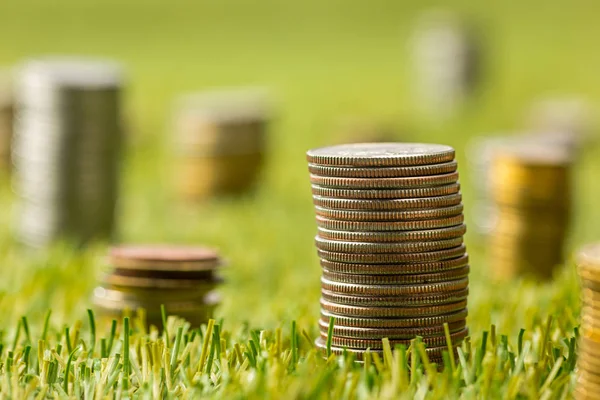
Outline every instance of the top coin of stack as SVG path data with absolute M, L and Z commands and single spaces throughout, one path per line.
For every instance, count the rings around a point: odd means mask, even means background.
M 110 269 L 102 276 L 101 284 L 94 292 L 94 302 L 101 313 L 116 316 L 127 310 L 146 309 L 149 323 L 159 326 L 161 321 L 160 306 L 164 304 L 168 312 L 185 318 L 195 325 L 206 322 L 218 301 L 218 296 L 214 290 L 220 281 L 218 272 L 223 263 L 217 252 L 209 248 L 156 245 L 152 246 L 127 246 L 111 248 L 109 255 Z
M 432 360 L 440 361 L 447 344 L 442 323 L 449 323 L 453 345 L 458 346 L 467 334 L 466 322 L 469 266 L 463 236 L 466 230 L 463 219 L 460 189 L 453 148 L 444 145 L 401 143 L 367 143 L 343 145 L 310 150 L 307 154 L 318 228 L 316 242 L 323 272 L 321 283 L 322 291 L 319 347 L 325 347 L 329 317 L 334 317 L 332 352 L 339 352 L 346 348 L 361 358 L 365 350 L 381 351 L 383 338 L 389 338 L 392 344 L 407 344 L 416 336 L 422 336 Z
M 175 117 L 175 151 L 177 159 L 177 171 L 176 182 L 179 193 L 186 199 L 201 199 L 214 195 L 242 193 L 252 187 L 258 176 L 263 161 L 267 126 L 271 116 L 265 93 L 259 90 L 225 90 L 218 92 L 197 94 L 185 96 L 179 101 Z
M 597 399 L 600 392 L 600 244 L 592 244 L 584 247 L 579 253 L 577 259 L 577 265 L 582 289 L 581 296 L 582 301 L 580 338 L 577 362 L 578 378 L 574 397 L 578 400 Z
M 527 143 L 521 143 L 513 146 L 504 146 L 495 151 L 490 173 L 492 196 L 498 212 L 497 222 L 490 237 L 490 264 L 494 275 L 500 278 L 509 278 L 519 275 L 528 275 L 538 278 L 550 278 L 555 267 L 563 262 L 563 250 L 570 212 L 571 190 L 570 167 L 572 163 L 572 156 L 570 152 L 554 145 Z
M 121 111 L 121 89 L 123 81 L 120 66 L 108 61 L 80 59 L 59 58 L 33 61 L 26 64 L 20 69 L 16 85 L 16 103 L 13 158 L 15 168 L 14 185 L 21 199 L 18 233 L 20 239 L 29 245 L 42 246 L 58 237 L 67 236 L 80 243 L 92 238 L 106 238 L 111 236 L 113 231 L 118 184 L 118 163 L 122 138 Z

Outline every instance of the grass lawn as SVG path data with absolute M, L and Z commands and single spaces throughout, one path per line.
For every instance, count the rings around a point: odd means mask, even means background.
M 110 323 L 96 320 L 96 338 L 92 338 L 86 310 L 107 246 L 99 244 L 77 253 L 64 244 L 38 254 L 21 247 L 12 239 L 11 228 L 17 207 L 7 179 L 3 179 L 0 201 L 0 341 L 2 348 L 0 390 L 7 397 L 103 393 L 125 395 L 140 387 L 137 395 L 240 397 L 384 397 L 458 397 L 529 398 L 566 396 L 573 385 L 573 353 L 568 351 L 579 314 L 578 285 L 572 261 L 565 264 L 552 283 L 522 282 L 490 283 L 483 242 L 472 229 L 466 236 L 471 262 L 469 312 L 472 352 L 466 351 L 459 368 L 436 374 L 426 363 L 408 378 L 402 352 L 362 367 L 342 360 L 321 361 L 308 341 L 318 334 L 320 271 L 313 240 L 316 231 L 304 151 L 341 139 L 332 135 L 341 116 L 356 116 L 390 123 L 404 134 L 399 140 L 447 143 L 456 147 L 468 226 L 474 199 L 464 146 L 471 136 L 519 129 L 529 103 L 542 95 L 579 94 L 596 105 L 600 95 L 597 7 L 593 2 L 457 2 L 457 8 L 476 18 L 486 30 L 487 78 L 480 93 L 455 116 L 441 123 L 420 118 L 414 99 L 406 42 L 415 16 L 428 4 L 415 1 L 270 1 L 59 1 L 55 2 L 4 0 L 0 5 L 0 65 L 10 65 L 33 56 L 48 54 L 77 54 L 107 56 L 122 61 L 129 75 L 126 102 L 130 134 L 123 171 L 119 242 L 160 242 L 205 244 L 217 247 L 229 261 L 221 306 L 218 310 L 219 328 L 212 333 L 185 326 L 177 340 L 178 322 L 171 320 L 168 338 L 134 329 L 132 338 L 124 337 L 119 326 L 114 346 L 103 354 L 101 337 L 110 342 Z M 178 204 L 171 182 L 169 119 L 173 100 L 181 93 L 215 87 L 266 84 L 276 96 L 280 105 L 270 133 L 268 162 L 257 192 L 242 199 L 225 199 L 195 206 Z M 600 192 L 598 146 L 588 146 L 577 163 L 575 213 L 569 249 L 600 238 L 600 209 L 594 202 Z M 214 345 L 202 350 L 205 335 L 225 340 L 223 351 Z M 128 364 L 114 354 L 128 355 L 125 346 L 141 357 Z M 43 328 L 47 309 L 53 309 L 47 330 Z M 68 382 L 63 378 L 69 365 L 74 367 Z M 118 371 L 129 366 L 130 378 Z M 75 341 L 81 336 L 85 349 Z

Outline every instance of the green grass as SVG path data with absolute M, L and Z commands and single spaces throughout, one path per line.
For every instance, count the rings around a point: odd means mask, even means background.
M 589 2 L 457 2 L 457 6 L 487 26 L 489 79 L 481 93 L 456 116 L 440 124 L 423 118 L 414 104 L 406 43 L 412 21 L 424 2 L 355 1 L 335 2 L 197 1 L 148 1 L 7 1 L 0 4 L 0 65 L 10 65 L 28 57 L 50 53 L 92 54 L 117 58 L 125 64 L 130 78 L 126 104 L 130 133 L 124 168 L 119 241 L 207 244 L 218 247 L 229 262 L 217 324 L 208 331 L 169 320 L 168 337 L 159 332 L 143 332 L 137 319 L 130 320 L 129 353 L 124 353 L 122 321 L 111 336 L 111 322 L 98 319 L 94 335 L 86 310 L 107 247 L 101 243 L 79 252 L 62 243 L 45 252 L 32 252 L 15 243 L 10 232 L 17 206 L 5 178 L 0 196 L 0 330 L 2 334 L 0 392 L 15 397 L 71 393 L 135 393 L 148 398 L 156 394 L 216 397 L 304 397 L 393 397 L 400 392 L 408 398 L 437 397 L 550 398 L 560 397 L 572 388 L 573 352 L 571 342 L 579 317 L 578 283 L 570 260 L 551 283 L 518 282 L 490 283 L 484 244 L 472 229 L 465 238 L 472 259 L 468 322 L 472 339 L 455 367 L 438 374 L 425 361 L 407 378 L 403 350 L 358 367 L 346 360 L 321 360 L 308 340 L 316 337 L 319 306 L 319 267 L 313 243 L 315 229 L 304 150 L 344 138 L 335 133 L 338 119 L 350 115 L 389 123 L 400 131 L 397 139 L 449 143 L 457 148 L 467 221 L 474 200 L 464 146 L 473 135 L 517 129 L 530 102 L 543 94 L 578 93 L 593 101 L 600 97 L 598 38 L 597 6 Z M 216 86 L 269 85 L 280 101 L 270 137 L 268 161 L 258 191 L 241 199 L 223 199 L 196 206 L 178 204 L 171 183 L 168 124 L 173 100 L 181 93 Z M 599 237 L 600 208 L 594 205 L 600 190 L 597 146 L 587 147 L 577 165 L 575 213 L 569 243 L 570 250 Z M 70 358 L 72 370 L 67 381 L 64 374 Z M 549 315 L 554 319 L 549 331 L 546 324 Z

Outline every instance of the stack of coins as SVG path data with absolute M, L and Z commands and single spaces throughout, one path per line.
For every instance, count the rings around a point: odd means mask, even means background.
M 564 243 L 568 227 L 571 199 L 570 167 L 572 163 L 571 152 L 556 146 L 526 143 L 513 146 L 504 146 L 495 151 L 490 172 L 492 195 L 497 211 L 497 219 L 494 229 L 489 238 L 489 264 L 493 275 L 501 279 L 512 278 L 518 276 L 528 276 L 538 279 L 546 279 L 551 277 L 556 266 L 560 265 L 564 259 Z
M 383 338 L 389 338 L 392 345 L 409 343 L 416 336 L 422 336 L 430 358 L 438 363 L 447 347 L 443 323 L 449 324 L 453 346 L 458 346 L 468 332 L 466 325 L 469 265 L 462 235 L 466 232 L 462 211 L 461 197 L 454 149 L 448 146 L 429 144 L 397 143 L 368 143 L 343 145 L 311 150 L 307 153 L 318 228 L 316 243 L 322 268 L 320 337 L 316 345 L 325 349 L 330 316 L 335 318 L 331 351 L 339 354 L 345 348 L 361 359 L 366 350 L 381 351 Z
M 117 191 L 118 163 L 122 133 L 120 109 L 122 78 L 120 68 L 109 61 L 70 59 L 48 59 L 29 62 L 21 68 L 16 84 L 16 103 L 14 133 L 13 160 L 15 171 L 15 189 L 20 197 L 20 212 L 18 224 L 18 236 L 23 242 L 37 247 L 45 245 L 58 237 L 66 237 L 78 243 L 94 238 L 109 238 L 113 232 Z
M 161 305 L 164 305 L 169 315 L 179 315 L 195 325 L 207 322 L 219 300 L 215 289 L 220 280 L 218 272 L 223 263 L 216 250 L 205 248 L 157 245 L 159 246 L 126 246 L 112 248 L 109 253 L 109 261 L 110 267 L 101 278 L 101 285 L 94 290 L 94 303 L 100 314 L 117 317 L 127 310 L 132 311 L 141 308 L 145 309 L 148 323 L 158 326 L 161 324 Z
M 579 350 L 577 358 L 578 379 L 574 397 L 579 400 L 597 399 L 600 392 L 600 269 L 600 244 L 592 244 L 584 247 L 579 253 L 577 259 L 578 272 L 581 284 L 581 298 L 582 302 Z
M 266 131 L 271 116 L 264 92 L 257 90 L 226 90 L 218 92 L 184 96 L 179 102 L 174 120 L 176 167 L 176 185 L 181 197 L 190 200 L 204 199 L 213 196 L 242 193 L 252 188 L 256 182 L 264 159 Z
M 8 73 L 5 74 L 0 71 L 0 170 L 9 171 L 11 167 L 11 146 L 13 127 L 14 103 L 14 99 L 12 87 L 12 81 Z

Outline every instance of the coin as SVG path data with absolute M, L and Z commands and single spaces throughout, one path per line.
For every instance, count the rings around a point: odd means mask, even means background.
M 370 232 L 395 231 L 401 231 L 424 230 L 449 227 L 461 225 L 464 221 L 464 217 L 461 213 L 460 215 L 437 219 L 406 221 L 388 221 L 384 222 L 378 221 L 342 221 L 324 217 L 319 215 L 316 216 L 317 224 L 319 227 L 332 230 L 347 231 L 366 231 Z
M 335 188 L 348 189 L 404 189 L 439 186 L 455 183 L 458 181 L 458 172 L 448 173 L 449 174 L 434 175 L 419 177 L 380 178 L 354 178 L 332 177 L 326 177 L 310 174 L 310 180 L 313 185 Z
M 403 275 L 355 275 L 332 272 L 327 270 L 323 270 L 323 277 L 328 280 L 345 283 L 373 285 L 384 284 L 390 285 L 417 284 L 421 284 L 453 280 L 467 277 L 469 272 L 469 266 L 465 266 L 460 268 L 443 272 L 429 274 Z
M 419 253 L 390 253 L 368 254 L 346 253 L 317 250 L 319 257 L 325 260 L 337 262 L 343 262 L 361 264 L 387 264 L 396 263 L 421 262 L 440 261 L 455 258 L 466 254 L 466 247 L 462 245 L 457 247 L 449 249 L 434 251 Z
M 332 336 L 332 346 L 361 349 L 371 348 L 372 349 L 382 349 L 383 345 L 382 338 L 378 339 L 360 339 Z M 429 347 L 442 347 L 447 344 L 446 336 L 440 335 L 442 336 L 425 337 L 421 338 L 424 344 Z M 452 344 L 459 344 L 468 334 L 468 328 L 463 328 L 463 329 L 450 335 Z M 410 346 L 411 339 L 390 339 L 389 341 L 391 346 L 400 345 Z M 321 331 L 321 336 L 322 340 L 327 340 L 327 331 Z
M 372 254 L 385 253 L 412 253 L 423 252 L 453 248 L 462 245 L 463 240 L 462 237 L 437 241 L 421 242 L 378 243 L 354 242 L 338 241 L 326 239 L 316 236 L 315 239 L 316 247 L 321 250 L 345 253 L 368 253 Z
M 340 304 L 361 306 L 368 307 L 394 306 L 401 307 L 410 307 L 434 305 L 453 303 L 466 300 L 468 295 L 468 288 L 464 288 L 456 291 L 423 294 L 419 295 L 391 296 L 376 296 L 374 295 L 364 296 L 340 294 L 323 289 L 321 290 L 322 298 L 330 302 Z
M 441 336 L 445 334 L 443 325 L 429 327 L 385 329 L 386 328 L 359 328 L 340 326 L 334 324 L 333 329 L 333 335 L 340 337 L 344 337 L 362 339 L 379 339 L 383 338 L 396 339 L 412 339 L 417 336 L 426 337 Z M 449 332 L 454 333 L 463 330 L 466 326 L 466 320 L 449 323 Z M 320 318 L 319 325 L 321 332 L 328 332 L 329 326 L 329 321 Z
M 407 307 L 368 307 L 352 306 L 334 303 L 321 299 L 321 305 L 322 309 L 340 315 L 368 317 L 391 318 L 395 318 L 418 317 L 440 315 L 458 311 L 465 308 L 467 304 L 466 300 L 454 303 L 438 305 Z
M 332 177 L 374 178 L 393 177 L 405 177 L 420 176 L 437 175 L 454 172 L 457 168 L 456 160 L 449 162 L 431 165 L 400 167 L 378 167 L 374 168 L 362 167 L 363 168 L 327 166 L 309 163 L 309 170 L 310 174 Z
M 387 167 L 420 165 L 437 164 L 452 161 L 455 153 L 453 147 L 442 145 L 414 143 L 355 143 L 314 149 L 307 151 L 307 159 L 309 163 L 322 165 L 341 166 L 374 167 Z
M 322 259 L 320 263 L 322 267 L 332 272 L 354 274 L 387 275 L 433 273 L 450 270 L 466 266 L 468 263 L 468 255 L 465 254 L 459 257 L 436 262 L 395 264 L 356 264 L 335 262 Z
M 115 267 L 122 269 L 134 269 L 155 270 L 176 269 L 180 271 L 204 271 L 214 269 L 222 264 L 222 260 L 218 257 L 218 253 L 213 249 L 201 247 L 184 246 L 154 245 L 150 244 L 148 245 L 134 245 L 113 247 L 109 253 L 109 262 Z
M 449 195 L 459 193 L 460 187 L 460 183 L 453 183 L 451 184 L 432 187 L 404 189 L 367 189 L 344 189 L 330 188 L 317 185 L 311 185 L 313 195 L 331 198 L 356 199 L 407 199 L 432 197 Z
M 341 355 L 345 353 L 350 353 L 354 355 L 357 360 L 362 360 L 366 352 L 382 354 L 382 350 L 376 349 L 370 350 L 372 349 L 367 350 L 367 348 L 358 349 L 337 347 L 338 346 L 331 346 L 330 349 L 332 354 Z M 436 347 L 426 348 L 425 351 L 428 357 L 431 362 L 441 362 L 443 353 L 448 351 L 447 345 L 442 347 Z M 318 338 L 315 342 L 316 346 L 324 352 L 326 351 L 327 347 L 326 342 L 322 338 Z
M 456 226 L 431 230 L 409 231 L 366 232 L 339 231 L 318 227 L 318 235 L 325 239 L 342 241 L 363 242 L 379 243 L 398 242 L 423 242 L 457 238 L 463 236 L 466 232 L 466 225 L 462 224 Z
M 321 277 L 321 283 L 322 289 L 341 294 L 385 296 L 420 294 L 432 293 L 448 291 L 454 291 L 466 288 L 468 285 L 468 278 L 463 278 L 451 281 L 425 284 L 401 285 L 363 285 L 342 283 L 328 280 Z
M 211 281 L 186 280 L 180 279 L 167 279 L 131 276 L 124 276 L 111 274 L 107 274 L 101 279 L 104 284 L 122 287 L 135 287 L 152 288 L 171 289 L 198 288 L 202 285 L 198 282 L 205 282 L 206 285 L 213 286 L 221 281 L 217 278 L 212 278 Z
M 328 321 L 330 317 L 335 318 L 335 326 L 342 326 L 372 328 L 396 328 L 419 327 L 426 327 L 443 325 L 445 323 L 451 323 L 466 319 L 469 310 L 465 309 L 455 312 L 443 315 L 422 317 L 404 318 L 372 318 L 345 316 L 329 312 L 322 309 L 321 312 L 322 319 Z
M 313 196 L 313 203 L 318 207 L 342 210 L 376 210 L 380 211 L 389 210 L 404 210 L 415 209 L 438 208 L 453 206 L 460 204 L 462 199 L 461 194 L 452 194 L 452 195 L 411 199 L 367 200 L 330 198 L 318 196 Z

